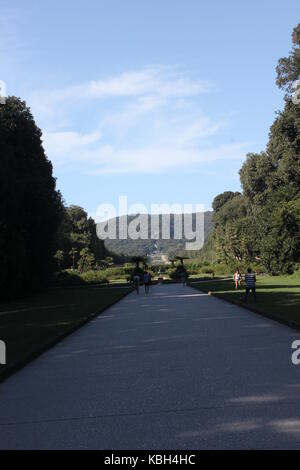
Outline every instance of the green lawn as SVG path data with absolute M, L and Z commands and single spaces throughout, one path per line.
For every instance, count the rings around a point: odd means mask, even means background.
M 0 304 L 0 339 L 6 342 L 7 360 L 7 365 L 0 365 L 0 378 L 21 362 L 52 342 L 95 314 L 102 311 L 132 290 L 131 288 L 121 287 L 81 287 L 68 289 L 53 289 L 27 299 Z
M 300 327 L 300 274 L 298 273 L 288 276 L 259 276 L 257 279 L 257 302 L 255 305 L 250 292 L 247 305 L 259 312 L 268 314 L 280 319 L 296 322 Z M 243 295 L 245 291 L 244 284 L 241 290 L 235 291 L 233 281 L 223 280 L 221 281 L 214 281 L 193 283 L 192 286 L 202 291 L 206 292 L 210 291 L 214 295 L 244 306 Z

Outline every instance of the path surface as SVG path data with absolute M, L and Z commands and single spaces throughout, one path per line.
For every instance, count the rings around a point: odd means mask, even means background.
M 300 337 L 298 332 L 188 287 L 177 285 L 155 286 L 149 295 L 133 293 L 57 345 L 0 385 L 0 447 L 12 449 L 52 448 L 59 449 L 163 449 L 300 448 L 300 366 L 291 365 L 291 342 Z

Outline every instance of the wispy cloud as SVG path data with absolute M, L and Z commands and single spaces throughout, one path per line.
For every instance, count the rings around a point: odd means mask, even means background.
M 188 150 L 178 147 L 162 147 L 148 146 L 138 149 L 135 148 L 122 150 L 107 148 L 100 149 L 95 153 L 86 156 L 91 158 L 91 163 L 93 163 L 95 168 L 87 171 L 91 174 L 136 173 L 157 173 L 174 169 L 189 168 L 195 168 L 202 163 L 215 162 L 219 160 L 230 159 L 240 159 L 245 151 L 245 144 L 225 144 L 219 146 L 201 150 L 193 148 Z
M 34 92 L 31 101 L 33 110 L 42 123 L 44 144 L 49 157 L 57 165 L 67 166 L 76 163 L 81 164 L 84 172 L 89 174 L 118 173 L 153 173 L 182 168 L 196 168 L 203 163 L 226 159 L 242 158 L 245 152 L 245 143 L 223 143 L 218 134 L 228 123 L 228 118 L 214 119 L 201 114 L 199 102 L 201 95 L 214 89 L 214 83 L 201 80 L 193 80 L 168 67 L 150 67 L 137 71 L 125 72 L 117 76 L 78 85 L 60 90 Z M 78 118 L 81 108 L 92 116 L 94 121 L 93 128 L 83 132 Z M 98 100 L 102 100 L 101 104 L 97 106 Z M 73 121 L 74 113 L 78 117 Z
M 144 70 L 126 72 L 114 77 L 110 77 L 100 80 L 93 80 L 89 82 L 65 88 L 48 91 L 40 91 L 32 94 L 32 101 L 35 106 L 43 105 L 49 107 L 56 105 L 63 102 L 71 102 L 83 100 L 99 98 L 124 97 L 151 96 L 158 96 L 164 98 L 194 96 L 211 91 L 215 85 L 212 81 L 204 80 L 192 80 L 186 77 L 178 76 L 174 75 L 174 69 L 167 67 L 158 66 L 142 69 Z

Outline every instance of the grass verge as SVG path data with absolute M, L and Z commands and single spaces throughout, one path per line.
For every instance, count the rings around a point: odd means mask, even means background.
M 97 288 L 81 288 L 48 290 L 33 297 L 8 303 L 0 304 L 0 339 L 6 343 L 6 365 L 0 365 L 0 381 L 5 378 L 64 337 L 119 300 L 129 293 L 133 289 L 124 287 L 101 287 Z
M 257 279 L 257 301 L 255 305 L 250 292 L 247 304 L 243 300 L 245 289 L 244 284 L 241 290 L 235 291 L 233 281 L 229 280 L 193 283 L 192 286 L 204 292 L 210 292 L 215 296 L 229 301 L 286 324 L 295 328 L 300 329 L 300 273 L 288 276 L 259 276 Z

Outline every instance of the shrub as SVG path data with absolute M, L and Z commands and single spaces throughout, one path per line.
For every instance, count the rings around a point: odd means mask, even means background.
M 100 284 L 109 283 L 109 281 L 107 277 L 100 271 L 89 271 L 81 273 L 81 278 L 85 283 L 90 284 Z
M 203 274 L 209 274 L 213 275 L 216 271 L 215 272 L 215 267 L 209 266 L 211 265 L 205 265 L 207 266 L 203 266 L 200 271 Z

